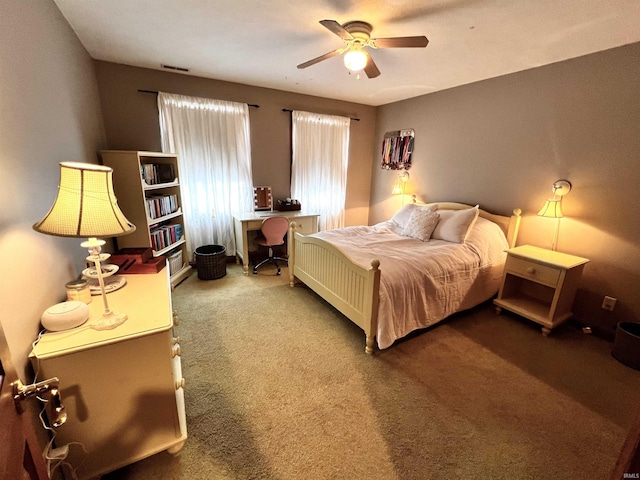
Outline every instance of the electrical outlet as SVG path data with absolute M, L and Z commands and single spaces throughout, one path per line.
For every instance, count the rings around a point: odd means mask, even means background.
M 609 296 L 605 296 L 602 305 L 602 309 L 613 311 L 617 301 L 617 299 Z

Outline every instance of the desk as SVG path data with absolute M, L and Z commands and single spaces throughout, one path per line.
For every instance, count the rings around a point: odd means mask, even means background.
M 236 261 L 238 264 L 242 260 L 245 275 L 248 275 L 249 267 L 249 231 L 259 231 L 265 218 L 272 216 L 283 216 L 288 217 L 290 222 L 296 221 L 296 231 L 306 235 L 318 232 L 318 214 L 308 213 L 301 211 L 290 211 L 278 212 L 276 211 L 268 212 L 248 212 L 234 215 L 234 223 L 236 246 Z M 287 237 L 287 246 L 291 245 L 291 239 Z

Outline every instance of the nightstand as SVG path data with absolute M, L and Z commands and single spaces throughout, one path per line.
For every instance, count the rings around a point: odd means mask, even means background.
M 507 250 L 507 257 L 501 285 L 497 297 L 494 301 L 498 315 L 503 308 L 542 325 L 542 333 L 546 336 L 557 326 L 572 316 L 572 306 L 584 266 L 590 260 L 588 259 L 532 246 L 524 245 Z

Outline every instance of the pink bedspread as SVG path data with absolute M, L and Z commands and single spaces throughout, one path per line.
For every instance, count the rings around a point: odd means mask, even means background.
M 506 257 L 507 241 L 500 227 L 485 219 L 479 217 L 465 244 L 457 244 L 439 240 L 422 241 L 400 235 L 401 228 L 391 220 L 370 227 L 362 226 L 323 231 L 313 235 L 333 243 L 356 263 L 368 267 L 372 259 L 379 258 L 381 274 L 377 340 L 379 348 L 384 349 L 412 331 L 432 325 L 457 312 L 470 308 L 491 298 L 498 290 Z

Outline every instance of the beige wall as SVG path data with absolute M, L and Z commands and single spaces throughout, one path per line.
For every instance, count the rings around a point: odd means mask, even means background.
M 516 206 L 524 211 L 519 243 L 551 247 L 554 221 L 535 216 L 551 192 L 553 181 L 564 178 L 572 181 L 573 189 L 563 202 L 565 217 L 561 221 L 558 250 L 590 258 L 573 311 L 579 318 L 612 334 L 614 324 L 620 320 L 640 321 L 640 223 L 637 218 L 640 207 L 640 43 L 379 107 L 375 144 L 380 145 L 385 131 L 413 128 L 416 135 L 409 189 L 425 201 L 449 200 L 482 205 L 486 209 L 507 215 Z M 393 172 L 383 171 L 377 166 L 373 172 L 370 223 L 386 220 L 401 203 L 389 194 L 396 177 Z M 613 313 L 600 308 L 604 294 L 619 299 Z
M 63 239 L 35 233 L 30 226 L 45 215 L 55 199 L 59 177 L 59 161 L 97 162 L 95 151 L 105 146 L 96 80 L 92 61 L 53 2 L 0 0 L 0 163 L 3 173 L 0 177 L 0 270 L 2 284 L 0 291 L 1 325 L 6 335 L 17 370 L 25 381 L 28 354 L 39 330 L 39 321 L 43 310 L 65 298 L 64 283 L 78 275 L 85 254 L 77 239 Z
M 367 223 L 372 163 L 374 156 L 375 107 L 263 88 L 105 62 L 97 61 L 96 66 L 109 149 L 145 150 L 160 151 L 161 147 L 156 95 L 137 92 L 143 90 L 159 91 L 259 105 L 261 108 L 250 108 L 252 160 L 254 184 L 271 186 L 275 198 L 290 197 L 291 125 L 291 113 L 283 112 L 283 108 L 346 116 L 361 119 L 351 122 L 348 182 L 346 205 L 346 223 L 350 225 Z

